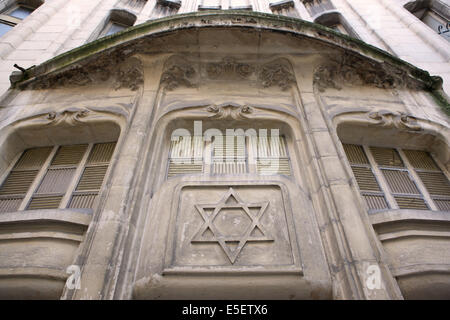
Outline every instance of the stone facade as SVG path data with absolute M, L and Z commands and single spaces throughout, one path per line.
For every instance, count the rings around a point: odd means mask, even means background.
M 449 94 L 450 72 L 450 43 L 411 13 L 411 1 L 378 0 L 288 1 L 273 4 L 263 0 L 217 3 L 213 1 L 56 0 L 39 3 L 23 1 L 23 5 L 38 7 L 0 39 L 0 298 L 101 299 L 375 299 L 450 298 L 450 149 Z M 416 6 L 448 13 L 449 1 L 417 1 Z M 132 27 L 106 37 L 112 24 Z M 16 4 L 5 1 L 4 11 Z

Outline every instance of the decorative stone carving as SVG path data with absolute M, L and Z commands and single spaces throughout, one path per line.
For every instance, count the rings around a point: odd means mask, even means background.
M 417 123 L 415 116 L 401 112 L 394 112 L 386 110 L 379 110 L 381 111 L 371 112 L 367 113 L 368 118 L 375 121 L 370 123 L 381 126 L 391 127 L 395 127 L 401 129 L 407 129 L 415 131 L 419 131 L 423 128 Z
M 22 89 L 49 89 L 65 87 L 77 87 L 96 84 L 100 84 L 111 80 L 115 89 L 126 88 L 135 91 L 143 82 L 143 67 L 141 61 L 135 57 L 131 57 L 132 51 L 126 53 L 119 51 L 107 56 L 89 61 L 84 66 L 77 65 L 50 75 L 45 75 L 32 80 L 31 82 L 25 82 L 19 86 Z
M 87 117 L 90 111 L 87 109 L 67 109 L 67 110 L 60 112 L 52 112 L 48 113 L 47 118 L 50 122 L 46 124 L 49 125 L 57 125 L 62 123 L 63 122 L 67 123 L 69 125 L 73 126 L 77 124 L 78 123 L 83 122 L 83 118 Z
M 116 81 L 115 89 L 128 88 L 135 92 L 144 82 L 143 74 L 142 70 L 143 70 L 142 62 L 138 59 L 134 59 L 137 61 L 126 67 L 122 70 L 118 70 L 115 75 Z
M 208 186 L 202 185 L 183 188 L 173 230 L 168 232 L 173 236 L 172 249 L 168 247 L 166 256 L 168 260 L 163 273 L 191 271 L 204 272 L 224 271 L 231 272 L 242 272 L 242 266 L 246 266 L 247 271 L 259 269 L 263 266 L 267 270 L 301 272 L 300 258 L 297 254 L 294 230 L 289 222 L 291 218 L 291 213 L 286 206 L 285 199 L 279 186 L 274 185 L 264 186 L 249 182 L 248 186 L 235 184 Z
M 227 104 L 228 105 L 213 105 L 206 107 L 206 111 L 214 114 L 209 118 L 216 119 L 228 119 L 243 120 L 248 118 L 248 117 L 253 111 L 251 107 L 247 105 L 243 105 L 243 106 Z
M 86 107 L 73 107 L 55 111 L 43 112 L 15 121 L 14 124 L 19 127 L 46 126 L 52 126 L 65 125 L 74 126 L 86 122 L 102 120 L 115 120 L 114 118 L 120 117 L 126 119 L 129 115 L 129 104 L 120 103 L 112 106 Z
M 241 79 L 245 79 L 249 77 L 254 71 L 254 67 L 249 64 L 245 63 L 238 63 L 235 59 L 230 57 L 222 58 L 222 61 L 218 63 L 210 63 L 206 65 L 206 71 L 210 79 L 234 79 L 236 78 Z
M 315 71 L 314 76 L 314 83 L 320 92 L 324 92 L 326 88 L 332 88 L 340 90 L 345 85 L 350 86 L 369 85 L 385 89 L 391 89 L 405 87 L 413 89 L 418 89 L 423 88 L 421 84 L 413 79 L 404 71 L 384 63 L 379 63 L 348 54 L 344 54 L 338 57 L 330 57 L 327 63 L 318 67 Z
M 279 86 L 283 90 L 287 90 L 290 86 L 296 82 L 290 63 L 285 59 L 277 59 L 262 66 L 259 72 L 258 78 L 263 87 Z
M 166 65 L 165 70 L 161 77 L 161 85 L 165 86 L 166 90 L 172 90 L 180 86 L 193 87 L 195 86 L 193 81 L 196 74 L 196 72 L 191 63 L 179 57 L 175 56 L 170 58 Z
M 262 242 L 273 241 L 273 239 L 269 234 L 260 221 L 267 208 L 269 201 L 258 203 L 248 203 L 242 200 L 231 187 L 228 191 L 218 203 L 214 204 L 196 204 L 195 207 L 205 222 L 199 229 L 192 239 L 190 243 L 218 243 L 226 254 L 233 265 L 245 245 L 249 242 Z M 239 210 L 230 216 L 228 220 L 233 220 L 230 225 L 225 222 L 223 226 L 220 225 L 221 220 L 225 220 L 227 217 L 226 209 Z M 257 208 L 258 212 L 254 215 L 249 208 Z M 212 213 L 208 214 L 205 209 L 213 209 Z

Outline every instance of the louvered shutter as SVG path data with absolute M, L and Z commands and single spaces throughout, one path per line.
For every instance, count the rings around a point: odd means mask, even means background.
M 52 149 L 51 147 L 45 147 L 41 148 L 35 148 L 27 150 L 24 152 L 14 167 L 0 187 L 0 212 L 7 212 L 16 211 L 19 207 L 22 201 L 36 177 L 40 169 L 48 157 Z
M 385 196 L 380 187 L 369 162 L 362 147 L 358 145 L 344 144 L 343 147 L 349 161 L 361 194 L 365 200 L 370 212 L 371 211 L 385 209 L 389 207 L 386 201 Z
M 257 148 L 257 155 L 256 159 L 257 163 L 257 170 L 258 174 L 267 175 L 277 174 L 290 175 L 291 173 L 289 157 L 287 152 L 286 143 L 284 136 L 274 136 L 266 137 L 268 136 L 259 136 L 257 140 L 258 141 Z
M 92 149 L 80 178 L 73 194 L 72 195 L 69 205 L 70 208 L 93 208 L 97 197 L 102 186 L 109 164 L 115 148 L 116 143 L 103 143 L 99 144 L 95 144 Z
M 171 147 L 169 159 L 168 176 L 169 177 L 186 174 L 197 174 L 203 172 L 203 156 L 204 142 L 202 136 L 182 136 L 176 141 L 171 141 Z
M 28 205 L 27 210 L 45 209 L 55 209 L 59 207 L 62 199 L 67 191 L 77 167 L 85 153 L 87 148 L 86 144 L 80 145 L 60 146 L 44 176 L 40 182 L 39 186 L 34 193 L 30 202 Z
M 405 154 L 426 188 L 439 210 L 446 211 L 450 211 L 450 184 L 448 179 L 442 171 L 441 171 L 428 152 L 413 150 L 404 150 Z
M 246 149 L 246 145 L 245 136 L 241 135 L 231 136 L 216 137 L 213 144 L 213 151 L 212 161 L 214 174 L 242 174 L 247 172 Z
M 374 158 L 381 170 L 400 209 L 415 209 L 428 210 L 429 208 L 409 172 L 396 149 L 390 148 L 371 147 L 370 149 Z

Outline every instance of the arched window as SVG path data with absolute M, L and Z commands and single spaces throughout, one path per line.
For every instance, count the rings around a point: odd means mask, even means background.
M 434 0 L 420 0 L 407 3 L 404 7 L 420 20 L 427 25 L 442 37 L 448 41 L 450 41 L 450 6 L 442 1 Z
M 24 19 L 28 16 L 44 2 L 43 0 L 23 0 L 21 1 L 4 1 L 3 7 L 0 7 L 1 12 L 0 17 L 0 37 L 7 32 Z

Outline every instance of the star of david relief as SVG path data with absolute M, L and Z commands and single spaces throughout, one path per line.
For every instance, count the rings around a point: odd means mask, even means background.
M 232 264 L 234 263 L 247 242 L 260 242 L 275 241 L 261 223 L 260 220 L 264 214 L 270 202 L 266 201 L 259 203 L 245 203 L 231 187 L 227 192 L 217 204 L 194 204 L 195 207 L 203 219 L 204 222 L 192 238 L 191 243 L 218 243 L 226 254 Z

